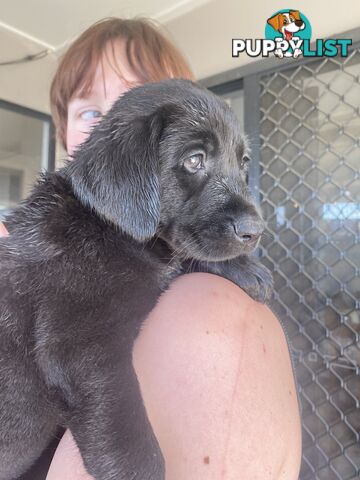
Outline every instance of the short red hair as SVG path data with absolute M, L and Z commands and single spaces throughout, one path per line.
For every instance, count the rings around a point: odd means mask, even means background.
M 69 102 L 75 94 L 85 95 L 91 91 L 97 66 L 109 42 L 110 42 L 114 53 L 114 42 L 119 39 L 124 40 L 128 63 L 137 77 L 143 83 L 159 81 L 168 78 L 185 78 L 194 80 L 194 76 L 187 62 L 181 53 L 150 19 L 134 19 L 106 18 L 94 24 L 81 34 L 72 44 L 62 58 L 52 81 L 50 92 L 50 103 L 53 120 L 56 128 L 58 138 L 66 151 L 66 138 L 68 107 Z M 121 72 L 114 55 L 114 61 L 117 73 L 122 76 Z

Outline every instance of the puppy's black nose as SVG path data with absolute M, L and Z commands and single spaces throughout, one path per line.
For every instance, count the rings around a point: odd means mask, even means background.
M 296 19 L 295 24 L 297 27 L 301 27 L 303 25 L 303 21 L 301 20 L 297 20 Z
M 238 238 L 244 245 L 251 244 L 255 243 L 260 237 L 264 230 L 264 226 L 263 222 L 255 219 L 251 216 L 247 216 L 233 222 L 233 227 L 236 234 Z

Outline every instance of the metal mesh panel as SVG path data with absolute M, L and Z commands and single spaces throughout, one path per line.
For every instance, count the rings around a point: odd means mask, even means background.
M 260 119 L 261 157 L 261 203 L 269 232 L 262 244 L 263 261 L 275 272 L 275 297 L 273 308 L 285 326 L 293 353 L 302 409 L 303 431 L 303 459 L 300 479 L 305 480 L 359 479 L 360 467 L 360 446 L 359 442 L 360 420 L 359 398 L 360 394 L 360 345 L 359 341 L 360 323 L 359 305 L 360 291 L 359 263 L 360 259 L 359 233 L 360 221 L 360 51 L 355 51 L 346 59 L 324 59 L 261 77 Z

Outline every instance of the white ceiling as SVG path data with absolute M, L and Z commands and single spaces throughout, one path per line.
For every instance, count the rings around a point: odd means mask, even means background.
M 21 38 L 29 40 L 38 45 L 56 51 L 60 49 L 76 37 L 91 24 L 104 17 L 113 16 L 123 17 L 146 16 L 165 23 L 189 12 L 208 2 L 208 0 L 83 0 L 0 0 L 0 31 L 12 33 Z

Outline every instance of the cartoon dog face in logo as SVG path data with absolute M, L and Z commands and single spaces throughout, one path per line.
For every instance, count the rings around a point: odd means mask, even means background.
M 291 10 L 287 13 L 280 13 L 275 15 L 267 20 L 267 23 L 273 27 L 277 31 L 282 34 L 284 40 L 289 41 L 293 39 L 299 39 L 293 34 L 305 28 L 305 23 L 301 18 L 299 10 Z M 296 58 L 303 53 L 300 49 L 295 49 L 292 55 L 295 59 Z M 284 56 L 283 50 L 279 49 L 275 50 L 275 54 L 281 58 Z

